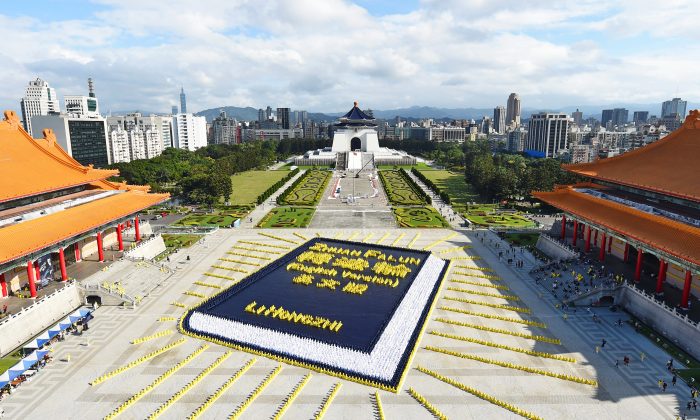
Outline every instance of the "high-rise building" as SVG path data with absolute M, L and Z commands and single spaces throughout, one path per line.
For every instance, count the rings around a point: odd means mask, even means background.
M 281 129 L 290 129 L 290 108 L 277 108 L 277 122 Z
M 97 98 L 88 96 L 78 95 L 68 95 L 64 97 L 64 102 L 66 114 L 79 118 L 100 118 L 99 106 Z
M 484 116 L 480 123 L 480 132 L 486 134 L 490 134 L 493 130 L 493 122 L 488 116 Z
M 577 109 L 576 111 L 572 113 L 572 118 L 574 123 L 579 126 L 582 125 L 583 117 L 583 113 Z
M 51 88 L 47 82 L 39 78 L 29 82 L 25 91 L 25 95 L 20 102 L 23 119 L 24 130 L 34 137 L 38 137 L 40 133 L 32 134 L 31 121 L 32 117 L 38 115 L 46 115 L 50 113 L 60 113 L 60 105 L 54 88 Z
M 519 95 L 516 93 L 510 93 L 507 103 L 506 124 L 516 127 L 520 125 L 521 111 L 521 101 Z
M 265 121 L 266 119 L 266 114 L 264 109 L 258 109 L 258 122 L 261 123 Z
M 502 106 L 498 106 L 494 108 L 493 120 L 494 124 L 494 128 L 497 133 L 501 134 L 505 133 L 506 129 L 506 108 Z
M 302 124 L 302 126 L 306 126 L 306 124 L 308 120 L 308 112 L 304 110 L 300 110 L 302 111 L 298 111 L 298 123 Z
M 180 100 L 180 113 L 182 114 L 186 114 L 187 112 L 186 98 L 186 94 L 184 92 L 184 87 L 181 87 Z
M 633 122 L 636 124 L 642 124 L 646 123 L 648 119 L 649 113 L 648 111 L 635 111 L 633 114 Z
M 266 111 L 266 120 L 268 120 L 272 119 L 273 115 L 272 114 L 272 108 L 269 106 L 267 106 Z
M 97 167 L 105 167 L 112 163 L 112 157 L 111 148 L 107 138 L 107 127 L 105 118 L 58 114 L 33 116 L 31 123 L 37 133 L 47 128 L 53 129 L 58 144 L 73 158 L 83 165 L 93 165 Z
M 612 109 L 602 110 L 601 122 L 601 126 L 606 127 L 610 124 L 610 126 L 622 126 L 628 122 L 629 116 L 629 111 L 624 108 L 616 108 Z
M 628 122 L 629 118 L 629 111 L 624 108 L 614 108 L 612 116 L 612 124 L 615 126 L 623 126 Z
M 684 119 L 686 114 L 687 101 L 685 101 L 680 98 L 674 98 L 671 100 L 662 102 L 662 109 L 661 118 L 671 117 L 676 114 L 680 120 Z
M 148 116 L 143 116 L 139 113 L 135 113 L 124 116 L 111 117 L 107 118 L 108 141 L 110 141 L 111 163 L 127 162 L 140 159 L 149 159 L 160 155 L 165 147 L 170 147 L 170 129 L 167 130 L 167 144 L 164 138 L 163 121 L 170 125 L 170 117 Z
M 602 110 L 601 121 L 601 125 L 602 127 L 606 127 L 608 123 L 612 121 L 613 117 L 613 111 L 612 109 Z
M 184 149 L 192 151 L 207 145 L 207 125 L 205 117 L 198 117 L 191 114 L 177 114 L 173 119 L 173 147 Z
M 522 127 L 519 127 L 508 133 L 508 140 L 507 147 L 508 151 L 513 152 L 524 152 L 525 144 L 527 136 L 527 130 Z
M 547 113 L 534 114 L 530 117 L 526 145 L 526 149 L 535 155 L 542 157 L 557 157 L 562 151 L 566 150 L 570 118 L 567 114 Z
M 178 107 L 176 105 L 172 105 L 171 108 L 171 113 L 172 115 L 176 115 L 178 112 Z
M 213 132 L 213 144 L 235 144 L 239 143 L 237 136 L 237 123 L 236 119 L 227 116 L 225 111 L 221 111 L 219 116 L 213 120 L 212 124 Z

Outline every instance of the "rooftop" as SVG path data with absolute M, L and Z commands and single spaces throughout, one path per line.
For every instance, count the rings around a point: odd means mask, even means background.
M 0 186 L 0 202 L 3 202 L 86 184 L 105 179 L 119 173 L 115 170 L 94 169 L 90 166 L 83 166 L 67 154 L 56 142 L 55 136 L 51 130 L 45 130 L 43 139 L 34 139 L 22 129 L 17 115 L 12 111 L 5 111 L 5 120 L 0 122 Z
M 572 187 L 559 187 L 552 192 L 536 192 L 532 194 L 543 201 L 566 212 L 609 229 L 646 245 L 650 248 L 660 250 L 685 261 L 700 265 L 700 229 L 692 226 L 663 217 L 644 212 L 619 203 L 595 197 L 591 195 L 578 192 Z
M 646 146 L 621 155 L 588 163 L 566 165 L 565 169 L 577 174 L 599 180 L 675 197 L 700 203 L 700 172 L 698 168 L 700 164 L 700 111 L 696 110 L 690 112 L 682 126 L 667 136 Z

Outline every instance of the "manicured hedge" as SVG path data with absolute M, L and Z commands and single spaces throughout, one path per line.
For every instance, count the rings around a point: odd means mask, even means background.
M 443 202 L 449 204 L 451 203 L 450 198 L 447 192 L 440 189 L 433 181 L 429 179 L 420 171 L 415 168 L 411 168 L 411 172 L 425 184 L 439 195 Z
M 275 192 L 299 172 L 299 168 L 295 168 L 295 169 L 291 171 L 282 179 L 278 181 L 257 197 L 256 204 L 261 204 Z

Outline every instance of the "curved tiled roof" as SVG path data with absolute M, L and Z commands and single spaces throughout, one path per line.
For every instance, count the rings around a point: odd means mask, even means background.
M 680 259 L 700 265 L 700 229 L 662 217 L 640 211 L 612 201 L 602 199 L 576 191 L 570 187 L 560 187 L 551 192 L 533 192 L 533 195 L 541 200 L 570 214 L 575 215 L 642 243 L 646 244 L 649 248 L 663 251 Z
M 37 140 L 28 135 L 19 124 L 19 119 L 13 111 L 5 111 L 5 120 L 0 122 L 0 202 L 12 200 L 67 188 L 105 179 L 119 173 L 115 170 L 107 170 L 95 169 L 81 165 L 66 153 L 55 141 L 55 137 L 49 132 L 45 133 L 46 138 Z
M 6 226 L 0 229 L 0 264 L 16 259 L 101 227 L 121 218 L 131 215 L 151 206 L 162 202 L 168 198 L 169 194 L 149 194 L 145 192 L 136 190 L 130 190 L 93 201 L 34 219 Z
M 340 118 L 341 122 L 344 119 L 353 120 L 374 120 L 374 118 L 369 116 L 360 109 L 357 102 L 355 102 L 353 108 Z
M 600 160 L 591 163 L 564 165 L 565 169 L 574 173 L 591 178 L 685 199 L 691 201 L 700 202 L 700 112 L 696 110 L 690 113 L 681 127 L 662 139 L 643 147 L 615 157 Z

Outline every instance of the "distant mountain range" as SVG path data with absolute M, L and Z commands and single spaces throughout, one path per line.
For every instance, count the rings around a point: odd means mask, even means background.
M 379 119 L 390 120 L 398 116 L 404 119 L 423 119 L 427 118 L 440 119 L 480 119 L 485 116 L 493 117 L 493 108 L 447 108 L 420 106 L 385 110 L 373 110 L 374 116 Z M 659 115 L 661 110 L 661 104 L 633 104 L 617 103 L 619 104 L 601 105 L 568 106 L 557 108 L 522 108 L 522 119 L 528 119 L 532 114 L 545 111 L 554 112 L 564 112 L 570 114 L 578 109 L 584 114 L 584 118 L 593 117 L 600 119 L 603 109 L 620 108 L 628 108 L 630 121 L 634 111 L 649 111 L 650 115 Z M 251 107 L 224 106 L 200 111 L 196 115 L 205 116 L 207 121 L 211 121 L 218 116 L 221 111 L 225 111 L 228 116 L 241 120 L 250 121 L 257 120 L 258 110 Z M 311 120 L 318 121 L 334 121 L 345 112 L 309 112 L 308 115 Z M 688 103 L 688 110 L 700 108 L 700 103 Z

